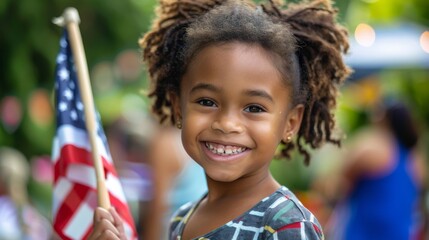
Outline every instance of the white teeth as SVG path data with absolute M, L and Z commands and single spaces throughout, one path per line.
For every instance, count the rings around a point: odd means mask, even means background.
M 242 147 L 225 146 L 219 145 L 213 145 L 210 143 L 206 142 L 205 145 L 210 151 L 216 154 L 223 155 L 231 155 L 240 153 L 246 150 L 246 148 Z

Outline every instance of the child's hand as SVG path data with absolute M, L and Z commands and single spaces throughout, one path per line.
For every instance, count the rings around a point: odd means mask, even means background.
M 122 240 L 126 240 L 125 233 L 122 220 L 118 214 L 113 207 L 108 210 L 104 209 L 100 207 L 97 207 L 94 213 L 93 228 L 92 232 L 88 238 L 88 240 L 96 240 L 109 239 Z

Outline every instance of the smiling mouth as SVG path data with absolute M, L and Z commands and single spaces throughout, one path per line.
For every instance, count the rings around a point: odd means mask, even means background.
M 215 143 L 205 142 L 205 146 L 206 146 L 208 150 L 215 154 L 226 156 L 230 156 L 232 155 L 239 154 L 247 150 L 247 148 L 245 147 L 236 146 L 217 144 Z

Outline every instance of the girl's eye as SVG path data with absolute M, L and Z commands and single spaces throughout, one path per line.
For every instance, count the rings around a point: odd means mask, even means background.
M 251 105 L 247 107 L 244 110 L 244 111 L 254 113 L 265 112 L 265 111 L 262 107 L 255 105 Z
M 203 106 L 212 107 L 216 106 L 214 102 L 212 100 L 206 99 L 201 99 L 197 101 L 197 103 Z

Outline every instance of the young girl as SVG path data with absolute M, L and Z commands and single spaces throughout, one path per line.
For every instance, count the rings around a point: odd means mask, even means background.
M 185 205 L 178 211 L 172 220 L 169 235 L 171 239 L 323 239 L 322 228 L 315 218 L 286 187 L 280 185 L 270 174 L 269 166 L 278 149 L 281 156 L 288 158 L 291 150 L 296 146 L 308 165 L 310 159 L 305 144 L 317 149 L 323 142 L 340 143 L 331 134 L 334 128 L 334 118 L 331 112 L 336 104 L 337 87 L 349 75 L 349 70 L 342 60 L 342 54 L 348 50 L 347 31 L 335 22 L 335 11 L 328 1 L 314 1 L 310 3 L 284 6 L 274 1 L 261 5 L 241 0 L 163 0 L 158 8 L 157 17 L 152 29 L 140 42 L 154 88 L 150 96 L 154 98 L 153 110 L 164 120 L 168 118 L 182 130 L 183 145 L 191 157 L 204 168 L 209 191 L 199 201 Z M 92 239 L 112 235 L 121 236 L 121 222 L 113 209 L 106 211 L 97 208 L 94 219 L 95 225 Z

